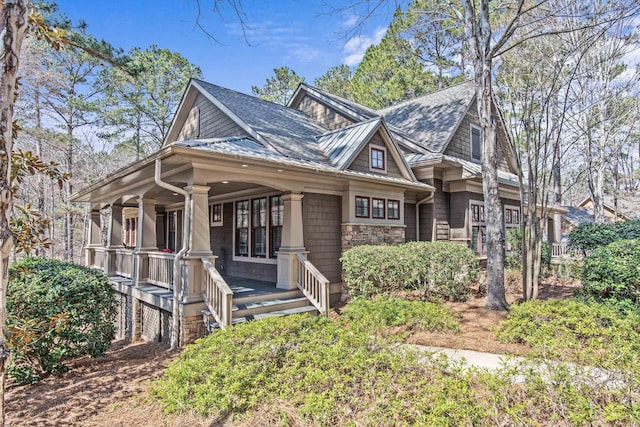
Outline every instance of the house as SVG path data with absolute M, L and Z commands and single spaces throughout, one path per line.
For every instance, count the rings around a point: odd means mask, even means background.
M 310 311 L 326 312 L 344 293 L 339 259 L 342 251 L 358 244 L 392 244 L 413 240 L 450 240 L 473 248 L 481 256 L 484 252 L 485 224 L 480 161 L 482 137 L 478 126 L 473 83 L 467 82 L 377 111 L 302 84 L 285 107 L 198 80 L 189 82 L 161 150 L 75 193 L 72 201 L 89 203 L 91 210 L 86 251 L 86 264 L 106 271 L 119 294 L 121 305 L 119 324 L 120 336 L 166 341 L 174 316 L 178 317 L 182 344 L 202 335 L 212 322 L 222 327 L 273 312 L 286 313 Z M 521 218 L 514 154 L 499 116 L 498 123 L 500 193 L 504 207 L 506 229 L 519 226 Z M 109 240 L 103 244 L 100 232 L 105 211 Z

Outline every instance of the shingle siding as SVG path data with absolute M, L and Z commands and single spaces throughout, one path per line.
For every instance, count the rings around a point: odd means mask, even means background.
M 341 217 L 342 201 L 340 196 L 318 194 L 314 193 L 305 193 L 303 200 L 303 225 L 305 246 L 309 253 L 308 257 L 311 263 L 332 283 L 341 283 L 341 265 L 339 260 L 341 253 Z
M 404 224 L 406 225 L 405 234 L 405 241 L 416 241 L 416 204 L 406 203 L 404 205 Z
M 375 134 L 368 143 L 356 157 L 348 168 L 349 169 L 356 171 L 371 173 L 379 173 L 391 177 L 398 178 L 402 178 L 403 176 L 395 160 L 391 155 L 390 150 L 386 145 L 379 134 Z M 375 145 L 385 147 L 387 147 L 386 154 L 386 165 L 387 169 L 386 174 L 370 170 L 369 150 L 371 145 Z
M 218 108 L 202 94 L 198 94 L 178 136 L 177 141 L 192 139 L 201 139 L 232 136 L 247 136 L 246 132 Z M 198 119 L 197 109 L 199 109 L 199 130 L 197 121 Z
M 306 113 L 310 117 L 319 123 L 324 127 L 330 130 L 334 130 L 354 124 L 354 122 L 336 111 L 308 95 L 305 95 L 299 104 L 297 109 Z
M 456 131 L 443 154 L 449 155 L 471 161 L 473 161 L 471 154 L 471 125 L 479 126 L 479 122 L 476 107 L 475 101 L 471 106 L 469 110 L 465 115 L 460 125 Z M 497 134 L 500 139 L 498 146 L 499 169 L 510 172 L 509 167 L 502 148 L 502 144 L 506 144 L 504 132 L 500 131 Z

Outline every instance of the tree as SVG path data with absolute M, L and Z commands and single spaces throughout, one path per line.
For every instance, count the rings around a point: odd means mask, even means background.
M 252 85 L 252 93 L 262 99 L 283 105 L 287 103 L 297 88 L 300 83 L 304 83 L 305 79 L 292 70 L 285 66 L 285 67 L 274 68 L 274 76 L 267 78 L 265 85 L 261 88 Z
M 329 68 L 326 73 L 314 80 L 314 85 L 318 88 L 334 95 L 349 99 L 352 97 L 351 80 L 353 75 L 349 66 L 344 64 Z
M 135 160 L 139 160 L 142 156 L 160 148 L 168 131 L 182 94 L 190 78 L 200 78 L 202 73 L 200 69 L 178 53 L 152 45 L 147 49 L 134 48 L 128 53 L 129 61 L 126 69 L 117 66 L 104 68 L 101 78 L 111 83 L 105 88 L 105 98 L 104 109 L 106 113 L 104 119 L 106 125 L 114 128 L 107 136 L 118 141 L 118 145 L 135 153 Z
M 25 35 L 28 27 L 27 0 L 5 0 L 2 6 L 2 19 L 0 23 L 0 33 L 2 33 L 2 46 L 0 84 L 0 394 L 0 421 L 4 426 L 4 393 L 7 364 L 10 353 L 6 341 L 6 300 L 8 280 L 8 268 L 9 258 L 13 245 L 13 240 L 10 225 L 10 219 L 12 203 L 11 182 L 11 161 L 14 133 L 14 121 L 13 117 L 20 53 Z
M 379 109 L 401 101 L 425 94 L 437 86 L 433 73 L 425 70 L 410 42 L 400 34 L 404 24 L 403 10 L 397 8 L 392 21 L 385 35 L 378 45 L 370 46 L 366 51 L 362 61 L 357 68 L 351 81 L 353 99 L 358 102 L 374 109 Z

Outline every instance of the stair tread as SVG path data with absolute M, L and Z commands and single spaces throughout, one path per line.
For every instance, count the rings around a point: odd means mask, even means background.
M 307 301 L 307 297 L 301 296 L 303 297 L 286 298 L 282 298 L 263 300 L 250 302 L 243 304 L 233 304 L 232 311 L 244 310 L 248 310 L 262 307 L 275 306 L 280 304 L 284 304 L 303 301 Z
M 289 309 L 274 311 L 266 313 L 258 314 L 249 316 L 234 318 L 232 320 L 232 325 L 243 323 L 253 320 L 259 320 L 271 317 L 276 317 L 295 314 L 311 313 L 313 312 L 317 313 L 317 309 L 311 305 Z M 218 328 L 217 322 L 211 322 L 209 326 L 212 329 Z

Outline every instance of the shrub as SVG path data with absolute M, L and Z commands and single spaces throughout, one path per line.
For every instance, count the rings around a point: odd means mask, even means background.
M 116 307 L 115 294 L 106 277 L 100 272 L 70 263 L 39 258 L 23 260 L 11 266 L 7 300 L 9 342 L 14 356 L 7 372 L 21 383 L 32 383 L 47 374 L 63 371 L 65 360 L 84 355 L 95 357 L 103 354 L 113 338 Z
M 583 286 L 579 295 L 583 298 L 614 305 L 623 310 L 640 308 L 640 240 L 621 240 L 595 249 L 590 255 L 585 258 L 581 277 Z
M 352 301 L 342 310 L 342 318 L 348 321 L 350 325 L 380 333 L 385 331 L 390 327 L 396 327 L 417 332 L 425 332 L 448 331 L 457 332 L 460 328 L 453 312 L 442 305 L 423 301 L 409 301 L 404 299 L 380 297 L 370 300 L 361 299 Z
M 571 246 L 580 249 L 583 253 L 587 253 L 598 247 L 605 246 L 611 243 L 619 240 L 640 239 L 640 220 L 631 220 L 619 222 L 603 224 L 588 223 L 582 224 L 572 230 L 569 235 L 569 239 Z
M 368 298 L 380 294 L 419 289 L 427 299 L 436 299 L 467 300 L 470 294 L 469 285 L 477 279 L 478 266 L 475 254 L 468 248 L 448 242 L 410 242 L 393 246 L 383 246 L 366 245 L 354 247 L 344 252 L 341 260 L 344 271 L 344 279 L 352 296 L 358 298 Z

